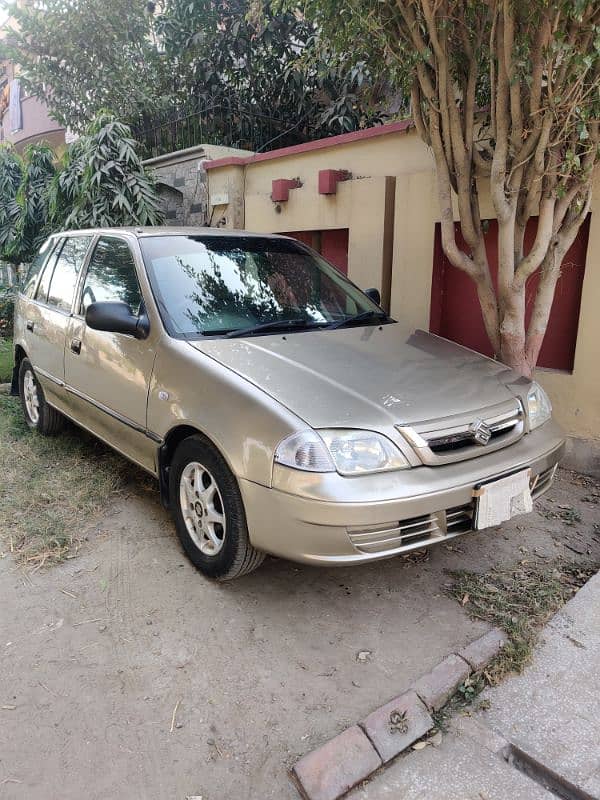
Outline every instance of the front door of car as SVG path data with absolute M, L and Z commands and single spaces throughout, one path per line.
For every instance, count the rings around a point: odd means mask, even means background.
M 160 334 L 158 330 L 151 330 L 147 339 L 139 340 L 130 335 L 95 330 L 87 326 L 84 318 L 87 307 L 93 302 L 120 301 L 128 303 L 134 313 L 138 314 L 144 303 L 136 271 L 135 260 L 128 241 L 124 238 L 112 235 L 100 236 L 95 245 L 80 287 L 78 304 L 69 326 L 65 350 L 65 377 L 68 399 L 74 418 L 112 446 L 144 467 L 153 471 L 157 444 L 146 433 L 146 415 L 148 392 L 154 361 L 156 341 Z
M 50 403 L 61 408 L 64 401 L 64 352 L 66 336 L 71 317 L 76 284 L 92 239 L 91 235 L 69 236 L 57 244 L 44 266 L 37 288 L 34 302 L 24 303 L 27 354 L 44 389 L 46 396 Z

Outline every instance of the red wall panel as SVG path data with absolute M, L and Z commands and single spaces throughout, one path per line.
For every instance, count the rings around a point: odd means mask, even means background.
M 347 276 L 348 268 L 348 251 L 349 233 L 348 229 L 334 229 L 330 230 L 323 230 L 321 233 L 321 255 L 332 263 L 342 272 Z
M 345 229 L 334 229 L 318 231 L 301 231 L 289 232 L 284 234 L 304 243 L 321 253 L 325 258 L 336 266 L 342 273 L 347 275 L 348 267 L 348 252 L 349 232 L 346 227 Z
M 435 233 L 435 238 L 430 317 L 430 331 L 488 355 L 494 355 L 486 334 L 474 283 L 464 272 L 451 265 L 442 250 L 440 227 L 437 223 Z M 590 217 L 588 216 L 573 245 L 565 257 L 557 285 L 547 331 L 538 361 L 539 366 L 568 371 L 573 369 L 583 280 L 585 268 Z M 490 220 L 486 238 L 486 247 L 494 286 L 497 281 L 497 220 Z M 539 278 L 539 270 L 528 280 L 526 288 L 526 322 L 529 322 Z M 525 252 L 529 251 L 535 238 L 537 219 L 530 219 L 525 236 Z M 457 241 L 461 247 L 466 248 L 457 222 Z

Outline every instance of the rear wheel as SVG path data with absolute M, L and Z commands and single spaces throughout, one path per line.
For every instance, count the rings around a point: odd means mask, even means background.
M 28 359 L 24 358 L 21 362 L 19 370 L 19 392 L 26 423 L 32 429 L 44 435 L 55 435 L 62 430 L 65 417 L 47 403 L 43 390 Z
M 198 434 L 183 441 L 175 452 L 170 471 L 170 502 L 179 538 L 189 558 L 199 570 L 209 577 L 224 581 L 233 579 L 256 569 L 264 559 L 264 554 L 256 550 L 250 543 L 242 498 L 235 477 L 220 454 L 208 440 Z

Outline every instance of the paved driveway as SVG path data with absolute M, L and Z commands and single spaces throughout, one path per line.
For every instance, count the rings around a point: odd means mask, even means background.
M 600 557 L 600 538 L 593 536 L 593 522 L 600 520 L 600 505 L 580 500 L 594 490 L 564 472 L 557 488 L 542 501 L 543 511 L 497 530 L 470 535 L 433 550 L 425 560 L 394 559 L 363 568 L 322 570 L 269 559 L 259 571 L 231 584 L 215 585 L 200 577 L 182 555 L 171 524 L 152 492 L 128 497 L 101 522 L 78 557 L 52 569 L 28 577 L 7 554 L 0 562 L 0 796 L 1 800 L 183 800 L 190 795 L 207 800 L 291 800 L 298 796 L 287 776 L 287 768 L 297 759 L 396 694 L 447 654 L 483 633 L 486 626 L 469 620 L 461 606 L 443 594 L 447 569 L 466 568 L 484 570 L 497 563 L 511 563 L 532 556 Z M 579 508 L 583 521 L 566 526 L 558 517 L 564 504 Z

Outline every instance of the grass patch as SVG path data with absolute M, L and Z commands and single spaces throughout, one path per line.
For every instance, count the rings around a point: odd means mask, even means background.
M 12 339 L 6 339 L 0 336 L 0 383 L 10 382 L 12 376 L 13 362 Z
M 508 634 L 509 642 L 501 653 L 485 670 L 485 678 L 490 683 L 495 683 L 509 673 L 520 672 L 529 663 L 541 629 L 551 616 L 563 606 L 583 584 L 600 569 L 600 564 L 580 564 L 562 559 L 556 559 L 551 562 L 533 561 L 519 564 L 511 568 L 495 568 L 484 574 L 462 571 L 450 573 L 454 581 L 448 589 L 449 594 L 459 601 L 471 617 L 487 622 L 502 629 Z
M 24 421 L 19 399 L 0 394 L 0 469 L 3 477 L 0 483 L 0 543 L 4 549 L 15 553 L 21 562 L 36 567 L 59 561 L 75 553 L 101 510 L 128 486 L 143 484 L 147 487 L 153 482 L 146 474 L 91 436 L 70 424 L 62 435 L 55 437 L 44 437 L 29 430 Z

